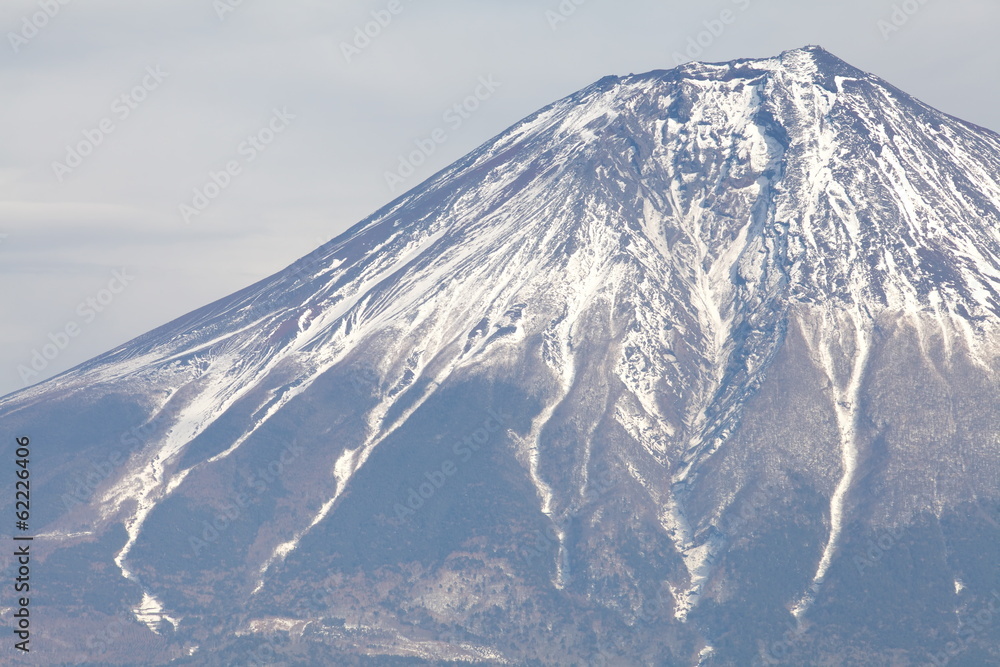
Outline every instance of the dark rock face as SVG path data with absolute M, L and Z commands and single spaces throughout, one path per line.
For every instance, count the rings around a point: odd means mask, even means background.
M 1000 487 L 1000 338 L 1000 136 L 940 113 L 815 46 L 770 59 L 688 65 L 669 71 L 604 80 L 535 114 L 286 270 L 56 378 L 0 400 L 0 424 L 35 443 L 37 553 L 46 571 L 39 588 L 38 651 L 45 659 L 82 664 L 606 664 L 613 665 L 992 664 L 1000 661 Z

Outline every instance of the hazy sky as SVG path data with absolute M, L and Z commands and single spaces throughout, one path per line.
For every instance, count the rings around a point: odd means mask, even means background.
M 997 0 L 840 0 L 721 0 L 714 2 L 591 0 L 348 0 L 327 3 L 316 0 L 4 0 L 0 6 L 0 128 L 0 396 L 24 386 L 21 372 L 48 343 L 51 360 L 28 383 L 40 381 L 284 267 L 536 109 L 607 75 L 671 68 L 679 57 L 713 61 L 766 56 L 814 43 L 948 113 L 1000 131 L 1000 51 L 995 33 L 1000 20 Z M 393 192 L 384 174 L 399 168 L 399 157 L 439 128 L 447 140 Z M 475 111 L 454 111 L 454 105 L 477 92 L 481 98 Z

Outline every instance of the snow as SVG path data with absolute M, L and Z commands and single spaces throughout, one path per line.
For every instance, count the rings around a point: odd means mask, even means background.
M 530 345 L 541 346 L 542 368 L 530 381 L 542 407 L 524 433 L 510 434 L 540 510 L 552 522 L 586 490 L 598 419 L 608 418 L 635 442 L 634 451 L 614 452 L 622 467 L 659 509 L 659 523 L 682 558 L 686 570 L 670 583 L 682 622 L 698 604 L 721 545 L 687 506 L 686 493 L 738 425 L 741 406 L 767 372 L 788 322 L 801 324 L 815 364 L 829 381 L 829 413 L 837 426 L 840 469 L 829 499 L 829 531 L 808 590 L 795 603 L 796 617 L 804 617 L 839 551 L 858 469 L 858 406 L 877 318 L 898 317 L 913 325 L 926 360 L 965 352 L 984 369 L 996 362 L 1000 281 L 1000 143 L 863 76 L 835 76 L 836 92 L 825 89 L 814 52 L 802 50 L 739 65 L 690 65 L 687 78 L 623 77 L 605 90 L 592 89 L 553 105 L 510 130 L 328 246 L 308 271 L 288 270 L 204 313 L 6 401 L 31 400 L 53 385 L 73 392 L 109 382 L 170 391 L 171 405 L 157 404 L 149 415 L 173 414 L 160 439 L 150 442 L 101 494 L 95 525 L 121 521 L 129 537 L 115 559 L 124 577 L 137 581 L 128 559 L 151 513 L 202 468 L 219 467 L 328 372 L 341 370 L 354 351 L 376 350 L 378 371 L 394 382 L 407 370 L 423 388 L 404 411 L 395 411 L 397 396 L 378 394 L 362 416 L 368 430 L 336 454 L 322 495 L 297 524 L 265 547 L 256 569 L 255 594 L 308 533 L 329 515 L 373 452 L 444 384 L 470 372 L 497 375 L 524 364 Z M 546 427 L 557 423 L 560 408 L 583 393 L 594 396 L 596 415 L 574 424 L 585 436 L 571 490 L 545 479 Z M 191 442 L 261 386 L 269 388 L 243 431 L 186 470 L 177 465 Z M 580 371 L 593 361 L 587 342 L 612 340 L 606 370 L 610 389 L 586 387 Z M 136 614 L 151 624 L 171 619 L 150 590 Z M 568 582 L 566 535 L 560 531 L 554 587 Z M 276 370 L 295 368 L 295 380 L 278 386 Z M 65 529 L 47 534 L 64 540 L 89 531 Z M 687 101 L 688 119 L 675 108 Z
M 164 621 L 169 622 L 175 630 L 179 625 L 180 620 L 169 615 L 165 612 L 160 602 L 148 592 L 144 590 L 142 602 L 133 609 L 137 619 L 152 630 L 158 633 Z
M 815 362 L 824 373 L 831 386 L 832 406 L 840 436 L 841 458 L 841 477 L 830 500 L 830 532 L 818 566 L 809 589 L 793 609 L 793 614 L 798 620 L 807 612 L 824 580 L 840 542 L 844 524 L 845 499 L 855 480 L 859 458 L 857 436 L 860 405 L 860 392 L 871 348 L 870 316 L 859 311 L 832 314 L 827 310 L 820 319 L 804 320 L 803 327 Z M 844 379 L 837 366 L 837 359 L 845 357 L 852 360 L 850 375 Z M 810 331 L 807 322 L 819 322 L 823 324 Z M 850 334 L 850 339 L 845 341 L 845 334 Z

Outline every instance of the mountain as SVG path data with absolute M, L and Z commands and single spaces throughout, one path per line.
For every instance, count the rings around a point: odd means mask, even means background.
M 607 78 L 532 115 L 282 272 L 167 325 L 49 381 L 0 399 L 4 438 L 31 437 L 37 591 L 32 612 L 37 659 L 76 664 L 187 664 L 836 665 L 997 664 L 1000 531 L 1000 136 L 937 111 L 816 46 L 771 57 Z

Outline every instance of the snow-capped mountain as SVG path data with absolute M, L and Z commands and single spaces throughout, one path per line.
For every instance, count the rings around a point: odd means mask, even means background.
M 607 78 L 534 114 L 286 270 L 45 383 L 0 399 L 5 435 L 29 435 L 35 444 L 37 551 L 46 571 L 38 593 L 51 637 L 38 643 L 53 659 L 111 664 L 349 664 L 424 664 L 447 660 L 499 664 L 917 664 L 945 660 L 1000 661 L 998 633 L 975 615 L 1000 599 L 1000 338 L 1000 136 L 937 111 L 815 46 L 770 57 Z

